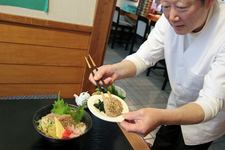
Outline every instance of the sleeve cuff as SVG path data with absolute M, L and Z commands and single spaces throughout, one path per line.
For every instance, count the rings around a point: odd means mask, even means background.
M 220 98 L 213 97 L 202 92 L 202 91 L 201 89 L 199 96 L 199 98 L 193 103 L 195 103 L 201 106 L 205 114 L 205 116 L 203 122 L 205 122 L 211 120 L 216 117 L 219 112 L 223 107 L 224 105 L 224 100 L 222 99 L 218 99 Z
M 132 61 L 135 65 L 137 70 L 136 75 L 136 76 L 143 72 L 147 69 L 147 65 L 149 64 L 145 64 L 147 63 L 139 57 L 137 53 L 135 53 L 133 54 L 128 56 L 123 60 L 128 60 Z

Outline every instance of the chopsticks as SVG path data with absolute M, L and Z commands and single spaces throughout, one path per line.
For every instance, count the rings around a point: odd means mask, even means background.
M 112 98 L 112 96 L 109 90 L 108 89 L 108 88 L 105 83 L 103 79 L 101 77 L 102 84 L 103 82 L 104 87 L 106 90 L 110 98 Z M 100 91 L 103 98 L 105 101 L 105 95 L 104 95 L 102 90 L 98 82 L 96 81 L 95 81 L 99 89 L 99 91 Z M 91 66 L 88 61 L 86 57 L 85 58 L 85 59 L 92 74 L 94 77 L 94 73 L 91 67 Z M 96 70 L 97 71 L 98 71 L 97 67 L 90 55 L 89 56 L 89 57 L 92 63 Z
M 105 83 L 103 79 L 101 77 L 102 84 L 103 82 L 104 87 L 106 90 L 109 96 L 112 97 L 110 91 L 109 92 L 108 88 Z M 92 63 L 96 70 L 97 72 L 98 70 L 98 69 L 91 56 L 90 55 L 89 53 L 89 57 Z

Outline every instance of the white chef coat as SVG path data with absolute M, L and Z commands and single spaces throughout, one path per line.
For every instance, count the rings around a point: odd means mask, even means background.
M 176 108 L 191 102 L 194 102 L 200 105 L 203 109 L 205 113 L 205 121 L 199 124 L 193 125 L 182 125 L 181 127 L 184 140 L 186 145 L 197 145 L 212 141 L 222 136 L 225 132 L 225 109 L 223 105 L 225 97 L 225 2 L 220 2 L 219 8 L 217 2 L 210 11 L 211 15 L 212 15 L 210 19 L 198 35 L 188 47 L 187 49 L 184 49 L 185 41 L 185 35 L 177 35 L 174 30 L 170 25 L 164 15 L 158 20 L 155 27 L 149 36 L 146 42 L 142 44 L 138 51 L 132 55 L 129 56 L 125 59 L 133 61 L 137 68 L 137 75 L 149 67 L 154 65 L 159 60 L 165 58 L 171 87 L 172 90 L 168 100 L 167 109 L 171 109 Z

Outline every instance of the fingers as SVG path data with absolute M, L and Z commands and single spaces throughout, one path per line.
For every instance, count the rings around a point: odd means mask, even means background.
M 123 127 L 126 131 L 131 132 L 136 132 L 137 124 L 136 125 L 135 121 L 127 120 L 123 120 L 125 121 L 120 122 L 121 127 Z
M 90 81 L 95 85 L 96 85 L 96 81 L 98 81 L 101 86 L 102 84 L 103 83 L 99 82 L 102 77 L 102 76 L 99 72 L 101 71 L 96 72 L 98 71 L 94 70 L 93 69 L 94 77 L 92 73 L 90 73 L 89 78 Z
M 131 124 L 135 124 L 135 121 L 133 120 L 124 120 L 127 122 Z
M 120 124 L 126 131 L 131 132 L 136 132 L 139 125 L 137 121 L 137 123 L 134 123 L 136 122 L 134 121 L 139 119 L 138 114 L 138 112 L 136 111 L 134 112 L 126 113 L 122 114 L 123 119 L 124 117 L 124 122 L 123 120 Z
M 98 82 L 100 86 L 103 86 L 103 84 L 101 80 L 96 80 L 95 79 L 91 73 L 89 76 L 89 80 L 95 85 L 96 85 L 96 81 Z M 109 78 L 103 79 L 107 87 L 114 83 L 114 82 L 111 77 L 107 77 Z
M 124 119 L 120 124 L 125 130 L 129 132 L 133 132 L 143 137 L 147 135 L 150 131 L 154 130 L 156 126 L 154 124 L 151 119 L 152 117 L 147 116 L 149 115 L 148 109 L 140 109 L 140 110 L 128 113 L 126 113 L 122 115 Z
M 102 78 L 107 86 L 111 86 L 109 85 L 113 84 L 114 80 L 113 81 L 112 77 L 114 74 L 114 73 L 110 67 L 110 65 L 105 65 L 107 66 L 102 66 L 98 68 L 98 71 L 94 70 L 93 69 L 94 75 L 94 77 L 91 73 L 89 76 L 89 80 L 95 85 L 96 85 L 96 82 L 97 80 L 101 87 L 102 85 L 103 87 L 103 84 L 101 80 L 100 79 Z
M 126 120 L 135 120 L 140 119 L 141 116 L 140 115 L 139 111 L 135 111 L 131 112 L 122 114 L 122 117 Z
M 89 81 L 93 83 L 92 84 L 96 85 L 96 83 L 93 77 L 92 73 L 90 73 L 89 77 Z
M 94 78 L 93 76 L 94 80 L 98 81 L 99 80 L 103 77 L 104 74 L 105 73 L 100 70 L 96 71 L 97 70 L 92 71 L 94 72 Z

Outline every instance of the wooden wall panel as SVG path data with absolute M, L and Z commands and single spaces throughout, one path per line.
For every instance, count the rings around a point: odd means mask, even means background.
M 82 49 L 87 49 L 89 43 L 90 33 L 74 31 L 61 29 L 57 29 L 45 27 L 40 27 L 36 26 L 13 23 L 2 21 L 0 21 L 0 41 L 4 42 L 19 43 L 26 44 L 41 45 L 57 47 L 77 48 Z
M 10 83 L 8 84 L 17 83 L 44 83 L 77 83 L 81 84 L 83 75 L 83 68 L 67 67 L 61 67 L 41 66 L 19 65 L 5 65 L 0 64 L 0 83 Z
M 69 48 L 45 47 L 47 46 L 30 45 L 11 43 L 6 43 L 0 42 L 0 63 L 3 64 L 18 64 L 25 65 L 23 64 L 30 65 L 37 65 L 58 66 L 67 66 L 80 67 L 84 67 L 85 63 L 84 57 L 86 56 L 87 52 L 86 50 L 75 49 Z
M 40 26 L 0 21 L 0 72 L 0 93 L 0 97 L 4 97 L 28 95 L 35 95 L 56 94 L 61 90 L 61 97 L 65 98 L 69 98 L 73 97 L 73 94 L 79 94 L 81 90 L 81 85 L 83 81 L 85 62 L 84 58 L 87 54 L 88 45 L 91 33 L 89 32 L 78 31 L 45 27 L 40 27 Z
M 81 84 L 1 84 L 1 97 L 15 96 L 30 95 L 43 95 L 58 94 L 59 91 L 61 91 L 60 96 L 63 98 L 72 98 L 74 93 L 78 93 L 80 92 Z
M 94 23 L 93 27 L 89 27 L 85 26 L 39 19 L 0 13 L 0 84 L 0 97 L 4 97 L 28 95 L 34 95 L 57 94 L 61 90 L 61 98 L 73 98 L 73 94 L 79 94 L 84 91 L 94 92 L 95 87 L 88 79 L 90 72 L 85 62 L 84 57 L 91 54 L 98 67 L 103 63 L 112 21 L 113 13 L 116 2 L 115 0 L 98 0 L 97 2 Z
M 4 13 L 0 13 L 0 20 L 8 22 L 13 22 L 17 23 L 33 25 L 38 26 L 53 28 L 58 29 L 64 29 L 76 31 L 83 32 L 87 32 L 91 33 L 92 29 L 92 27 L 88 26 L 68 23 L 53 21 L 49 20 L 39 19 L 28 17 L 21 16 L 8 14 Z

